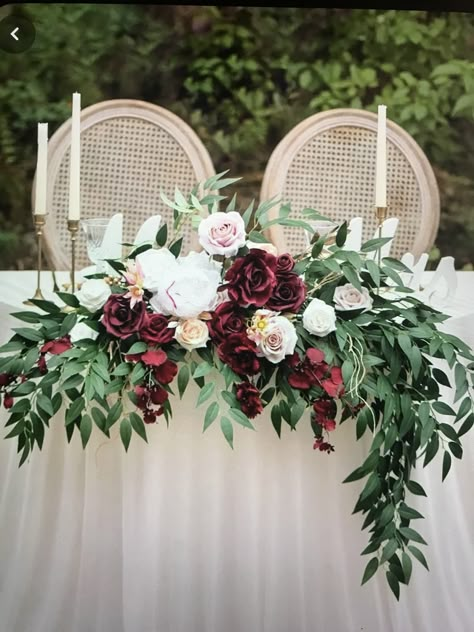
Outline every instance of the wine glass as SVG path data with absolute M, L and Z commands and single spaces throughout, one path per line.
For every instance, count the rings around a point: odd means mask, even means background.
M 81 220 L 82 227 L 86 235 L 86 239 L 88 256 L 91 262 L 96 265 L 97 272 L 105 272 L 105 261 L 102 260 L 102 246 L 107 227 L 109 223 L 109 218 L 93 218 L 89 219 Z

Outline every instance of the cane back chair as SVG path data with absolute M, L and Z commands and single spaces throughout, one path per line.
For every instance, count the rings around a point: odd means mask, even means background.
M 160 190 L 173 200 L 176 186 L 186 195 L 197 182 L 203 181 L 216 173 L 206 149 L 194 131 L 180 118 L 166 109 L 143 101 L 119 99 L 102 102 L 83 109 L 81 113 L 81 218 L 108 217 L 120 211 L 124 214 L 123 242 L 132 243 L 139 228 L 148 217 L 158 214 L 170 224 L 174 212 L 161 201 Z M 67 120 L 54 134 L 49 142 L 47 206 L 49 213 L 44 232 L 47 258 L 55 269 L 70 269 L 70 239 L 67 229 L 71 120 Z M 77 250 L 78 268 L 89 265 L 83 232 L 78 235 Z M 189 229 L 184 236 L 182 253 L 198 246 L 194 236 Z
M 377 118 L 375 114 L 355 109 L 336 109 L 312 115 L 293 128 L 281 141 L 272 153 L 264 174 L 260 198 L 264 201 L 274 196 L 291 202 L 294 217 L 299 217 L 303 208 L 312 208 L 338 222 L 360 216 L 364 221 L 363 240 L 372 238 L 377 226 L 375 215 L 375 181 Z M 387 121 L 387 193 L 388 217 L 399 217 L 399 225 L 392 247 L 391 254 L 398 257 L 409 251 L 418 256 L 432 247 L 439 224 L 439 193 L 434 173 L 423 151 L 408 133 L 391 121 Z M 275 225 L 268 229 L 268 236 L 280 252 L 298 253 L 307 247 L 307 235 L 300 229 Z M 271 218 L 277 217 L 278 208 L 274 207 Z

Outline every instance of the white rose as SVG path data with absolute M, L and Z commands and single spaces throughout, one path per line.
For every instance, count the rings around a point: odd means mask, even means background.
M 105 304 L 111 293 L 110 287 L 103 279 L 87 279 L 82 285 L 80 289 L 75 293 L 81 305 L 83 306 L 91 312 L 94 312 L 101 308 Z
M 311 300 L 311 301 L 304 311 L 303 314 L 302 320 L 304 328 L 310 333 L 322 337 L 327 335 L 336 329 L 336 314 L 334 308 L 323 301 L 315 298 Z
M 265 243 L 255 242 L 248 240 L 247 240 L 246 244 L 245 244 L 249 250 L 252 249 L 260 249 L 266 251 L 266 252 L 275 256 L 278 256 L 278 251 L 276 247 L 272 244 L 270 243 Z
M 190 351 L 197 348 L 205 347 L 207 342 L 209 339 L 209 333 L 207 325 L 202 321 L 198 319 L 189 319 L 180 322 L 176 327 L 175 338 L 181 346 Z
M 246 234 L 245 231 L 245 224 L 240 214 L 234 210 L 230 212 L 217 212 L 210 215 L 201 221 L 198 228 L 199 242 L 206 252 L 212 255 L 234 256 L 245 243 Z
M 334 302 L 337 310 L 343 311 L 348 310 L 362 309 L 367 310 L 371 308 L 373 303 L 368 291 L 366 288 L 362 288 L 362 292 L 356 289 L 352 284 L 348 283 L 336 288 L 334 295 Z
M 263 335 L 259 343 L 259 350 L 258 355 L 262 355 L 268 359 L 272 363 L 276 364 L 282 361 L 285 356 L 293 354 L 297 341 L 297 335 L 294 325 L 286 318 L 282 316 L 276 316 L 270 318 L 267 325 L 263 331 Z
M 185 319 L 195 318 L 203 312 L 210 310 L 216 301 L 217 289 L 221 283 L 221 272 L 222 264 L 212 261 L 206 253 L 191 252 L 188 256 L 175 259 L 170 252 L 172 259 L 165 254 L 162 260 L 164 265 L 155 273 L 150 271 L 150 279 L 153 275 L 154 293 L 150 301 L 151 306 L 156 312 L 168 315 L 173 315 Z M 143 261 L 139 262 L 143 270 Z M 150 262 L 146 260 L 145 265 Z M 144 275 L 148 273 L 144 270 Z
M 71 330 L 69 335 L 72 343 L 85 339 L 94 340 L 98 337 L 98 332 L 89 327 L 88 325 L 83 322 L 77 322 Z

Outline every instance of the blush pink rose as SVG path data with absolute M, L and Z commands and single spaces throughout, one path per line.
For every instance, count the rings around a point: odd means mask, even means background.
M 199 242 L 206 252 L 211 255 L 235 256 L 240 248 L 245 245 L 246 238 L 245 229 L 245 224 L 239 213 L 235 211 L 225 213 L 223 212 L 217 212 L 202 220 L 199 226 L 198 232 L 199 236 Z

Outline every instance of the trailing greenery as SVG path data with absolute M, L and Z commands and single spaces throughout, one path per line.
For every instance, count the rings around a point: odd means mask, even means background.
M 7 219 L 22 223 L 22 232 L 29 229 L 30 190 L 35 161 L 36 122 L 49 121 L 51 133 L 70 115 L 70 93 L 80 89 L 85 106 L 104 99 L 125 97 L 144 99 L 171 109 L 191 124 L 207 146 L 218 171 L 227 168 L 252 176 L 247 197 L 257 196 L 264 167 L 273 148 L 290 128 L 312 113 L 336 107 L 355 107 L 375 111 L 378 102 L 387 103 L 391 118 L 405 128 L 423 146 L 439 177 L 443 204 L 439 244 L 441 254 L 455 254 L 459 266 L 471 261 L 473 230 L 470 220 L 474 187 L 471 176 L 474 169 L 474 18 L 469 14 L 337 9 L 214 7 L 187 6 L 26 4 L 12 9 L 29 16 L 37 26 L 38 36 L 31 50 L 22 55 L 0 57 L 0 157 L 1 229 Z M 13 265 L 14 251 L 0 256 L 1 266 Z

